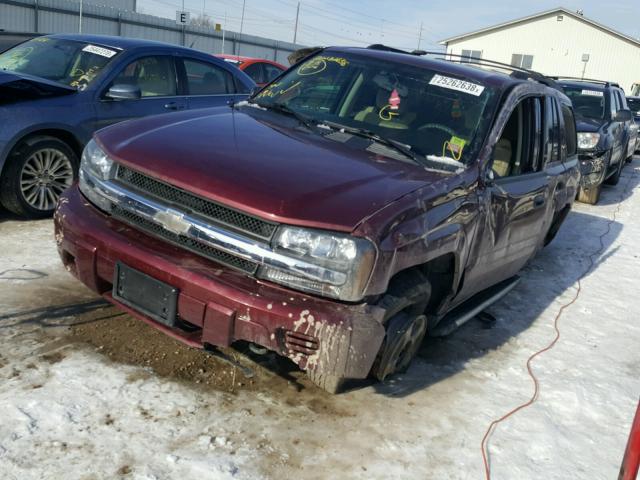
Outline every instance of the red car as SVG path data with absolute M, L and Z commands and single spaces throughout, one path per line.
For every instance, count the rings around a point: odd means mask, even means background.
M 260 87 L 262 87 L 274 79 L 288 68 L 276 62 L 264 59 L 232 55 L 222 54 L 215 56 L 235 65 L 250 77 Z
M 407 368 L 426 335 L 445 336 L 507 293 L 517 282 L 517 272 L 555 235 L 571 207 L 579 181 L 575 126 L 570 100 L 545 77 L 503 74 L 463 64 L 373 48 L 327 48 L 303 61 L 249 99 L 213 109 L 190 110 L 121 123 L 99 131 L 83 152 L 79 181 L 62 195 L 54 219 L 59 252 L 67 269 L 89 287 L 129 313 L 198 349 L 250 342 L 291 359 L 320 387 L 336 393 L 346 380 L 371 376 L 381 380 Z

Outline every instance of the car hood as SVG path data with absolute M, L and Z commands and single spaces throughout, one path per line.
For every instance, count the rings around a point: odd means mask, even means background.
M 422 186 L 445 178 L 447 174 L 427 171 L 416 165 L 374 154 L 362 149 L 354 149 L 299 128 L 282 126 L 290 120 L 267 112 L 249 113 L 225 107 L 164 115 L 122 123 L 99 132 L 96 138 L 111 157 L 127 166 L 210 199 L 269 220 L 296 225 L 345 231 L 352 231 L 363 219 L 404 195 Z
M 598 132 L 603 124 L 604 120 L 585 117 L 576 115 L 576 126 L 578 132 Z
M 0 104 L 7 104 L 27 100 L 33 100 L 46 97 L 65 95 L 77 92 L 75 88 L 38 77 L 6 71 L 0 71 Z

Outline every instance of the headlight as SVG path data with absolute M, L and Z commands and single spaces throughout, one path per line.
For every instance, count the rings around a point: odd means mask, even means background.
M 80 190 L 88 200 L 99 208 L 105 211 L 110 211 L 112 207 L 111 201 L 99 193 L 96 187 L 96 179 L 103 180 L 107 180 L 113 176 L 114 168 L 114 163 L 99 146 L 96 142 L 92 139 L 86 146 L 83 152 L 81 162 L 81 167 L 79 173 L 79 186 Z
M 582 150 L 587 150 L 595 148 L 598 143 L 600 136 L 598 133 L 578 132 L 577 135 L 578 144 L 578 148 Z
M 275 251 L 293 259 L 292 265 L 280 268 L 269 266 L 263 266 L 258 274 L 261 278 L 304 291 L 347 301 L 361 300 L 375 261 L 375 249 L 372 243 L 365 239 L 337 233 L 293 227 L 280 227 L 273 241 L 273 247 Z M 299 265 L 294 261 L 300 260 Z
M 93 139 L 85 146 L 81 160 L 81 168 L 101 180 L 108 180 L 112 175 L 114 168 L 114 163 Z

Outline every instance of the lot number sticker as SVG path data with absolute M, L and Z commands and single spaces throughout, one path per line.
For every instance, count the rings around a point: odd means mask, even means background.
M 603 92 L 599 91 L 591 90 L 587 90 L 583 89 L 581 92 L 582 95 L 597 96 L 603 97 Z
M 88 45 L 83 48 L 83 51 L 101 56 L 108 58 L 110 58 L 114 56 L 117 52 L 115 51 L 100 47 L 92 45 Z
M 485 87 L 474 83 L 461 80 L 436 74 L 430 80 L 429 84 L 439 86 L 445 88 L 462 92 L 477 96 L 481 95 Z

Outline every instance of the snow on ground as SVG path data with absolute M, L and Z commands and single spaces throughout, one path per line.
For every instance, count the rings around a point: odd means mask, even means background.
M 640 160 L 625 168 L 619 186 L 605 189 L 599 206 L 576 205 L 555 241 L 524 270 L 521 284 L 490 311 L 499 319 L 492 330 L 473 320 L 445 340 L 428 339 L 408 373 L 385 384 L 365 384 L 362 388 L 332 398 L 295 375 L 287 381 L 242 356 L 242 363 L 260 373 L 250 382 L 239 371 L 203 352 L 191 351 L 104 305 L 65 271 L 57 258 L 50 221 L 22 222 L 0 214 L 0 478 L 8 480 L 49 479 L 187 479 L 391 478 L 477 479 L 483 476 L 480 442 L 489 423 L 529 397 L 533 388 L 524 368 L 527 357 L 553 339 L 553 319 L 560 307 L 574 296 L 577 280 L 588 266 L 588 255 L 599 249 L 598 236 L 611 229 L 603 239 L 606 250 L 596 257 L 596 267 L 583 280 L 579 300 L 566 310 L 560 321 L 562 336 L 556 348 L 536 360 L 533 367 L 542 385 L 537 403 L 501 424 L 489 440 L 493 479 L 615 479 L 640 391 L 640 299 L 638 295 L 640 224 Z M 145 344 L 125 347 L 133 335 Z M 163 364 L 175 358 L 175 368 L 162 370 Z

